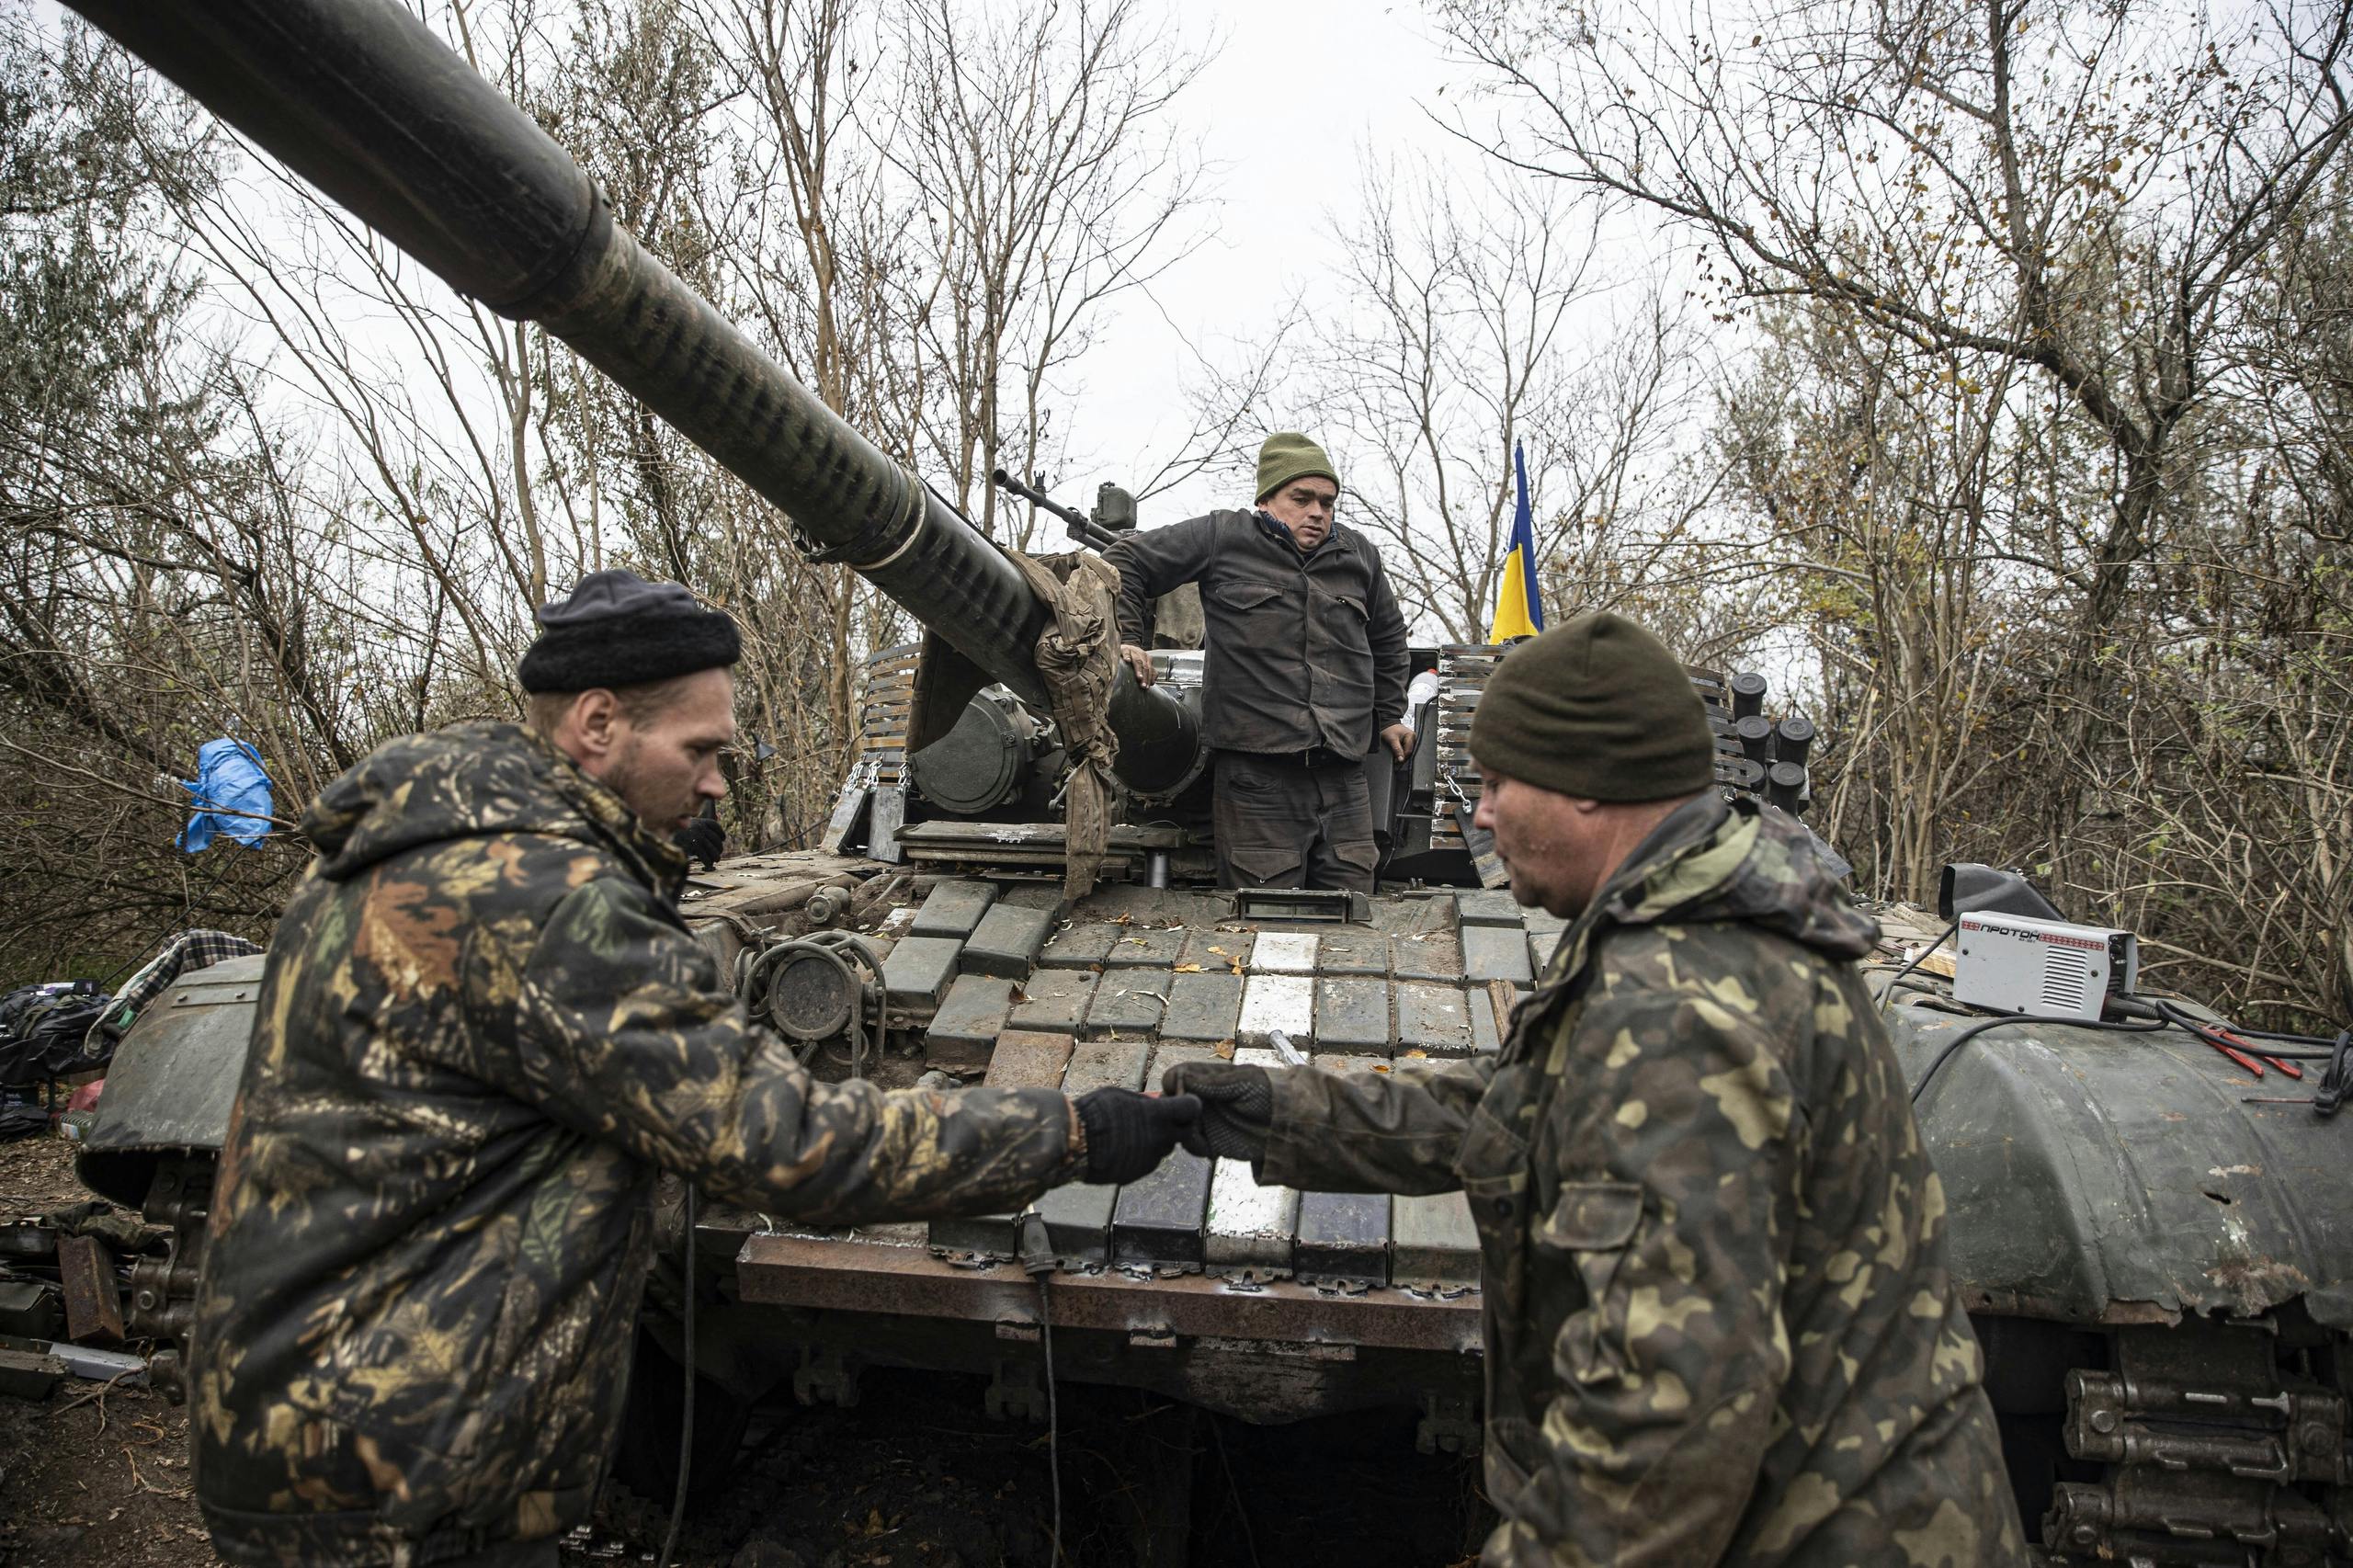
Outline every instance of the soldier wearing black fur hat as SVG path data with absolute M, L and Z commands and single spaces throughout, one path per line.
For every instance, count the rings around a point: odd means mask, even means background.
M 582 1521 L 613 1446 L 649 1243 L 648 1196 L 657 1169 L 744 1207 L 823 1225 L 1017 1209 L 1056 1182 L 1133 1180 L 1159 1162 L 1197 1106 L 1116 1090 L 915 1092 L 813 1082 L 786 1043 L 750 1021 L 674 905 L 686 867 L 672 835 L 723 790 L 715 759 L 731 739 L 735 627 L 679 587 L 605 571 L 539 613 L 543 631 L 521 664 L 531 724 L 470 723 L 389 743 L 323 790 L 302 822 L 318 852 L 270 947 L 250 1057 L 220 1168 L 197 1321 L 192 1433 L 198 1495 L 220 1553 L 233 1563 L 555 1563 L 557 1539 Z

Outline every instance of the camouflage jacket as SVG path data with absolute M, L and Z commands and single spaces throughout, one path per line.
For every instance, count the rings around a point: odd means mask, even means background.
M 1874 928 L 1822 872 L 1802 830 L 1776 814 L 1706 800 L 1670 817 L 1570 928 L 1494 1062 L 1381 1074 L 1280 1073 L 1265 1178 L 1298 1187 L 1424 1193 L 1462 1188 L 1481 1233 L 1486 1351 L 1487 1491 L 1505 1518 L 1485 1547 L 1486 1563 L 1654 1568 L 1703 1563 L 1984 1565 L 2020 1560 L 2020 1534 L 1972 1328 L 1945 1267 L 1944 1204 L 1883 1030 L 1851 960 L 1869 949 Z
M 582 1521 L 615 1438 L 649 1247 L 649 1195 L 659 1166 L 733 1204 L 823 1223 L 1015 1209 L 1063 1176 L 1076 1152 L 1070 1105 L 1058 1092 L 973 1090 L 952 1096 L 813 1083 L 783 1041 L 750 1022 L 673 904 L 685 863 L 608 792 L 535 738 L 510 725 L 470 724 L 390 743 L 327 788 L 303 823 L 321 855 L 292 898 L 269 950 L 251 1051 L 219 1173 L 197 1313 L 191 1427 L 197 1492 L 219 1551 L 233 1562 L 414 1563 L 562 1533 Z

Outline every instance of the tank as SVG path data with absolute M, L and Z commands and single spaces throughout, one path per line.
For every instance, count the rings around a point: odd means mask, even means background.
M 1167 1062 L 1210 1054 L 1381 1073 L 1399 1060 L 1493 1052 L 1562 926 L 1513 903 L 1470 817 L 1481 786 L 1462 738 L 1498 647 L 1415 648 L 1411 761 L 1366 760 L 1383 852 L 1376 895 L 1214 888 L 1199 737 L 1202 658 L 1165 601 L 1152 688 L 1120 675 L 1108 718 L 1120 745 L 1100 867 L 1074 883 L 1058 800 L 1069 765 L 1032 653 L 1048 616 L 1014 560 L 805 392 L 615 224 L 585 176 L 550 139 L 390 0 L 75 0 L 85 15 L 459 289 L 515 319 L 539 321 L 790 515 L 813 556 L 851 563 L 915 616 L 926 637 L 866 663 L 859 755 L 816 846 L 733 858 L 692 882 L 684 908 L 742 994 L 823 1076 L 1060 1085 L 1147 1085 Z M 1955 1038 L 1982 1021 L 1930 963 L 1900 973 L 1944 919 L 1904 906 L 1881 910 L 1887 1016 L 1947 1197 L 1955 1267 L 1976 1322 L 2020 1509 L 2045 1563 L 2353 1564 L 2353 1450 L 2347 1447 L 2353 1195 L 2345 1129 L 2315 1109 L 2311 1084 L 2255 1079 L 2184 1032 L 2132 1036 L 2037 1018 Z M 1257 1423 L 1402 1403 L 1418 1412 L 1421 1448 L 1467 1453 L 1480 1441 L 1477 1246 L 1461 1196 L 1392 1199 L 1258 1187 L 1245 1167 L 1179 1156 L 1130 1187 L 1060 1188 L 1029 1213 L 834 1233 L 707 1204 L 672 1223 L 668 1289 L 697 1302 L 698 1474 L 725 1455 L 750 1401 L 786 1390 L 803 1402 L 855 1403 L 863 1369 L 887 1366 L 979 1373 L 993 1414 L 1042 1420 L 1049 1378 L 1135 1386 Z M 181 1246 L 139 1296 L 142 1333 L 182 1331 L 210 1171 L 252 1004 L 249 961 L 194 974 L 124 1039 L 87 1160 L 91 1179 L 176 1228 Z M 1801 716 L 1772 717 L 1759 676 L 1693 669 L 1718 740 L 1720 786 L 1802 814 L 1817 737 Z M 1134 508 L 1106 486 L 1092 526 L 1131 526 Z M 678 1353 L 682 1336 L 656 1312 L 649 1335 Z

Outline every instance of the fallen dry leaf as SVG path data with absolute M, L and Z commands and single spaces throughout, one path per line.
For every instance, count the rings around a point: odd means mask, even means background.
M 1174 972 L 1186 973 L 1197 973 L 1202 971 L 1202 966 L 1198 963 L 1181 963 L 1174 966 Z
M 1402 1053 L 1404 1057 L 1411 1059 L 1427 1059 L 1427 1051 L 1417 1048 L 1408 1050 Z
M 1227 1040 L 1213 1047 L 1213 1054 L 1223 1060 L 1232 1060 L 1235 1053 L 1235 1047 L 1233 1041 Z

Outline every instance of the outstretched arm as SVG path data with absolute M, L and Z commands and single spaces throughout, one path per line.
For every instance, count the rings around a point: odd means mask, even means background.
M 1262 1182 L 1313 1190 L 1421 1195 L 1453 1190 L 1461 1185 L 1453 1165 L 1471 1115 L 1493 1075 L 1492 1058 L 1473 1062 L 1405 1064 L 1388 1072 L 1337 1072 L 1310 1067 L 1274 1069 L 1202 1062 L 1172 1068 L 1163 1080 L 1165 1091 L 1198 1094 L 1203 1101 L 1199 1137 L 1217 1153 L 1253 1160 Z
M 1071 1101 L 1052 1090 L 884 1091 L 862 1080 L 830 1085 L 813 1079 L 781 1039 L 754 1023 L 724 986 L 710 955 L 637 883 L 606 877 L 578 887 L 557 908 L 520 978 L 518 1006 L 524 1081 L 516 1090 L 558 1120 L 689 1178 L 716 1198 L 822 1225 L 1012 1210 L 1074 1175 L 1081 1142 Z

